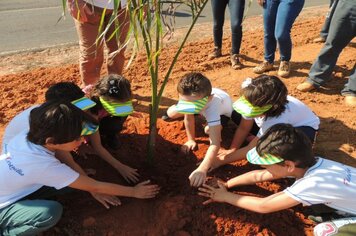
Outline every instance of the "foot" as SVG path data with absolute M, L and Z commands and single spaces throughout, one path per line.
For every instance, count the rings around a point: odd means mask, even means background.
M 290 68 L 291 66 L 289 61 L 281 61 L 278 72 L 278 76 L 283 77 L 284 77 L 284 78 L 289 76 L 290 72 Z
M 214 59 L 218 57 L 221 57 L 222 56 L 221 49 L 222 48 L 215 47 L 212 53 L 208 55 L 208 59 L 210 60 Z
M 257 74 L 261 74 L 268 71 L 273 70 L 273 64 L 266 61 L 263 62 L 254 68 L 253 67 L 253 72 Z
M 239 55 L 237 54 L 232 54 L 230 57 L 231 62 L 232 66 L 233 69 L 237 70 L 242 68 L 243 66 L 239 59 Z
M 356 97 L 354 96 L 348 95 L 346 96 L 345 97 L 345 103 L 348 107 L 349 106 L 355 107 L 356 105 Z
M 322 37 L 317 37 L 319 38 L 316 38 L 312 41 L 315 43 L 325 43 L 326 39 Z
M 307 82 L 304 82 L 300 84 L 297 86 L 297 90 L 301 91 L 302 92 L 308 92 L 316 89 L 316 88 L 312 83 L 305 81 Z

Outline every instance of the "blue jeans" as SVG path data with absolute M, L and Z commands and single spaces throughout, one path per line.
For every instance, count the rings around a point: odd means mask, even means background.
M 327 14 L 326 18 L 321 30 L 320 35 L 322 38 L 326 39 L 328 34 L 332 17 L 335 11 L 335 10 L 338 0 L 330 0 L 329 10 Z
M 231 54 L 239 54 L 242 38 L 242 22 L 244 11 L 245 4 L 245 0 L 211 0 L 213 15 L 213 29 L 214 43 L 215 47 L 221 48 L 222 46 L 223 27 L 225 18 L 225 9 L 228 4 L 230 15 L 230 19 L 232 39 L 232 43 Z
M 329 80 L 338 58 L 343 49 L 345 48 L 356 35 L 356 0 L 339 0 L 330 24 L 329 33 L 325 43 L 316 60 L 311 67 L 307 81 L 311 83 L 316 87 L 319 87 Z M 343 95 L 349 95 L 356 96 L 356 64 L 351 75 L 348 82 L 342 92 Z
M 64 194 L 74 190 L 68 187 L 59 190 L 49 187 L 42 187 L 42 188 L 20 200 L 10 205 L 0 209 L 0 235 L 6 236 L 19 235 L 27 236 L 30 235 L 37 235 L 42 232 L 47 230 L 55 225 L 61 219 L 63 208 L 61 204 L 55 201 L 49 200 L 45 200 L 42 198 L 49 198 L 53 196 Z
M 304 0 L 266 0 L 263 7 L 264 9 L 263 13 L 264 23 L 264 59 L 270 63 L 273 63 L 275 59 L 275 53 L 278 42 L 279 47 L 280 57 L 280 61 L 290 61 L 291 57 L 292 44 L 290 35 L 291 29 L 295 20 L 301 11 L 304 5 Z

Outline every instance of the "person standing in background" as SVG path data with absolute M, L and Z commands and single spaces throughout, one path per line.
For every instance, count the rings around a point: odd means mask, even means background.
M 335 11 L 335 10 L 338 0 L 330 0 L 329 11 L 328 11 L 326 16 L 325 21 L 322 28 L 320 32 L 320 36 L 314 39 L 313 42 L 316 43 L 325 43 L 326 39 L 328 35 L 331 19 Z
M 264 33 L 264 61 L 253 69 L 253 72 L 257 74 L 261 74 L 265 72 L 273 70 L 273 65 L 275 57 L 275 53 L 278 45 L 280 57 L 280 64 L 278 72 L 278 76 L 283 77 L 288 77 L 290 73 L 291 67 L 290 63 L 292 48 L 292 43 L 290 33 L 294 22 L 303 8 L 305 0 L 257 0 L 259 4 L 263 7 Z
M 208 55 L 209 59 L 212 59 L 223 56 L 221 50 L 222 46 L 223 28 L 225 17 L 225 11 L 227 5 L 229 8 L 232 39 L 231 57 L 230 55 L 231 64 L 233 69 L 239 69 L 243 67 L 239 59 L 240 48 L 242 39 L 242 23 L 244 12 L 245 4 L 245 0 L 211 0 L 213 15 L 213 24 L 214 48 L 213 52 Z
M 129 17 L 126 11 L 126 0 L 121 0 L 119 6 L 117 20 L 119 29 L 118 38 L 115 35 L 115 21 L 110 25 L 110 19 L 112 15 L 114 7 L 114 1 L 106 0 L 68 0 L 68 7 L 72 16 L 73 16 L 77 32 L 79 38 L 80 54 L 79 64 L 82 81 L 84 88 L 94 84 L 100 79 L 100 73 L 104 60 L 104 43 L 108 51 L 107 66 L 108 74 L 117 74 L 121 75 L 123 70 L 125 59 L 124 53 L 125 49 L 125 45 L 124 44 L 128 33 L 130 22 Z M 105 33 L 102 41 L 97 41 L 102 14 L 105 14 L 103 23 L 102 30 L 109 26 L 108 30 Z

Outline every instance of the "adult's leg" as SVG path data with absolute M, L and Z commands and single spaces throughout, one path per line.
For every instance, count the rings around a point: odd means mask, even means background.
M 58 222 L 61 217 L 63 209 L 60 203 L 55 201 L 45 200 L 22 200 L 8 206 L 0 210 L 0 233 L 5 236 L 10 235 L 36 235 L 54 226 Z
M 335 11 L 336 5 L 338 1 L 339 0 L 331 0 L 330 2 L 329 11 L 328 11 L 326 16 L 325 21 L 320 32 L 321 39 L 322 38 L 326 40 L 326 39 L 328 35 L 329 30 L 331 21 L 331 19 Z
M 125 53 L 128 30 L 129 30 L 130 22 L 129 16 L 125 9 L 121 9 L 118 13 L 119 33 L 118 38 L 114 36 L 110 40 L 110 36 L 115 32 L 115 28 L 114 24 L 111 26 L 105 36 L 107 48 L 108 48 L 108 52 L 107 65 L 109 74 L 117 74 L 121 75 L 124 67 L 125 59 Z M 106 18 L 106 23 L 109 24 L 110 14 Z
M 276 17 L 275 30 L 274 34 L 279 46 L 280 57 L 281 61 L 290 61 L 291 58 L 292 44 L 290 33 L 294 22 L 301 11 L 304 5 L 304 0 L 281 0 L 278 9 Z
M 244 12 L 245 4 L 245 0 L 229 0 L 228 4 L 230 13 L 231 29 L 232 39 L 232 43 L 231 54 L 239 54 L 242 38 L 242 33 L 243 35 L 242 28 L 242 23 Z
M 339 0 L 332 18 L 328 37 L 316 60 L 311 67 L 307 81 L 315 87 L 319 87 L 328 81 L 336 64 L 338 58 L 341 52 L 349 43 L 356 35 L 356 2 L 352 0 Z
M 326 236 L 330 235 L 337 236 L 343 236 L 356 235 L 356 217 L 350 217 L 346 218 L 343 218 L 326 222 L 321 223 L 317 225 L 314 229 L 314 235 L 317 236 Z
M 276 19 L 278 7 L 280 3 L 280 0 L 277 1 L 273 0 L 266 0 L 263 6 L 263 10 L 264 32 L 264 58 L 266 62 L 272 63 L 274 62 L 275 56 L 276 47 L 277 43 L 274 32 L 275 30 Z
M 348 83 L 346 83 L 344 88 L 341 92 L 342 95 L 347 96 L 351 96 L 356 97 L 356 65 L 355 63 L 353 70 L 353 71 L 349 78 Z
M 224 25 L 225 14 L 225 10 L 228 3 L 228 0 L 211 0 L 212 9 L 213 17 L 213 29 L 214 45 L 215 47 L 220 48 L 222 47 L 223 25 Z
M 89 8 L 94 12 L 90 17 L 87 22 L 81 22 L 75 19 L 74 20 L 79 40 L 80 57 L 79 60 L 80 73 L 84 86 L 91 84 L 95 84 L 99 80 L 100 76 L 100 71 L 104 60 L 103 55 L 103 43 L 96 44 L 96 38 L 97 40 L 100 19 L 102 12 L 100 8 L 94 7 Z

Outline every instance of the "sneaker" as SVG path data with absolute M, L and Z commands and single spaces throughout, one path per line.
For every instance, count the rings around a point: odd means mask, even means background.
M 231 62 L 232 66 L 233 69 L 237 70 L 242 68 L 243 66 L 239 59 L 239 55 L 237 54 L 232 54 L 230 57 Z
M 317 37 L 319 38 L 315 38 L 313 41 L 313 43 L 325 43 L 326 41 L 326 39 L 322 37 Z
M 302 83 L 297 86 L 297 90 L 301 91 L 302 92 L 308 92 L 316 89 L 316 87 L 311 83 L 306 81 Z
M 355 105 L 356 107 L 356 97 L 351 95 L 347 95 L 346 97 L 345 95 L 345 100 L 344 100 L 346 105 L 354 107 Z
M 212 53 L 208 55 L 208 59 L 210 60 L 214 59 L 218 57 L 221 57 L 222 56 L 221 49 L 222 48 L 215 47 Z
M 283 77 L 288 77 L 290 73 L 290 62 L 288 61 L 281 61 L 278 72 L 278 76 Z
M 266 61 L 263 62 L 257 66 L 253 68 L 253 72 L 257 74 L 261 74 L 268 71 L 273 70 L 273 64 Z

